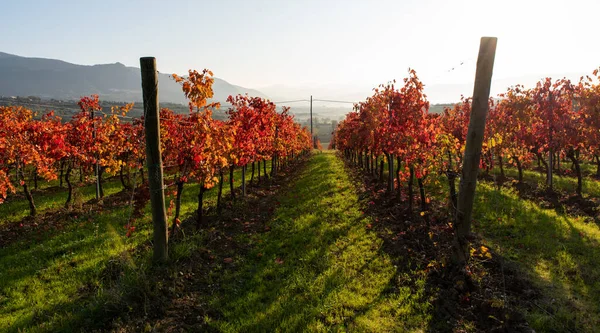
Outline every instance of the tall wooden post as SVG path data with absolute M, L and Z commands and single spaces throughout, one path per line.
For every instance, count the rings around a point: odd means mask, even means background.
M 140 58 L 144 111 L 144 121 L 146 141 L 146 157 L 148 169 L 148 175 L 153 225 L 153 232 L 154 248 L 153 257 L 156 262 L 165 262 L 168 258 L 168 229 L 166 215 L 164 191 L 163 190 L 163 173 L 162 160 L 160 148 L 160 121 L 158 112 L 159 108 L 158 89 L 158 77 L 156 67 L 156 60 L 153 56 Z
M 391 195 L 394 191 L 394 157 L 392 153 L 387 153 L 386 156 L 388 160 L 388 195 Z M 394 97 L 390 98 L 390 102 L 388 104 L 388 108 L 389 118 L 391 119 L 393 115 L 392 110 L 392 104 L 393 98 Z
M 456 213 L 455 225 L 454 254 L 453 258 L 456 264 L 465 264 L 469 256 L 469 242 L 468 237 L 471 230 L 471 218 L 474 200 L 482 146 L 484 136 L 490 91 L 497 41 L 496 37 L 482 37 L 481 39 L 476 71 L 471 113 L 470 118 L 463 161 L 462 176 L 460 181 L 459 194 Z
M 553 166 L 554 162 L 553 157 L 554 152 L 553 147 L 553 117 L 552 113 L 553 111 L 552 107 L 553 103 L 552 98 L 552 91 L 549 91 L 548 99 L 549 103 L 549 113 L 548 117 L 550 125 L 549 128 L 549 142 L 550 144 L 548 156 L 547 181 L 547 186 L 549 191 L 553 191 Z
M 99 158 L 98 154 L 96 152 L 95 157 L 96 161 L 94 165 L 94 175 L 96 179 L 95 184 L 95 188 L 96 200 L 98 201 L 100 198 L 100 191 L 99 166 L 98 162 Z M 92 137 L 94 145 L 96 144 L 96 136 L 95 119 L 94 121 L 95 115 L 94 110 L 92 107 L 90 114 L 91 119 L 93 128 L 92 129 Z

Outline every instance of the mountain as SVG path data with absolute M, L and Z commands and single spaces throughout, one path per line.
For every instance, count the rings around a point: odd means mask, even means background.
M 135 67 L 127 67 L 120 63 L 92 65 L 93 66 L 79 65 L 53 59 L 23 57 L 0 52 L 0 96 L 34 96 L 64 100 L 75 100 L 85 95 L 98 94 L 102 100 L 129 102 L 138 102 L 142 100 L 141 93 L 141 82 L 140 69 Z M 229 95 L 243 94 L 247 93 L 252 96 L 267 98 L 265 94 L 255 90 L 234 85 L 215 77 L 213 86 L 214 94 L 214 101 L 224 102 Z M 161 102 L 180 103 L 187 103 L 179 85 L 172 80 L 169 74 L 159 74 L 159 93 Z

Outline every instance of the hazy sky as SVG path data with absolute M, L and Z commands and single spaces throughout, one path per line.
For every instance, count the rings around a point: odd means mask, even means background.
M 495 36 L 499 37 L 494 76 L 500 78 L 572 72 L 590 72 L 600 65 L 600 45 L 598 37 L 598 15 L 600 11 L 600 1 L 506 1 L 400 1 L 327 1 L 248 1 L 155 1 L 149 0 L 53 1 L 2 0 L 0 15 L 0 51 L 26 56 L 56 58 L 80 64 L 113 63 L 118 61 L 129 66 L 139 66 L 139 56 L 156 56 L 160 72 L 183 73 L 189 68 L 209 68 L 218 76 L 234 84 L 255 88 L 278 84 L 295 85 L 338 84 L 367 87 L 404 77 L 408 67 L 415 68 L 425 84 L 472 82 L 480 36 Z

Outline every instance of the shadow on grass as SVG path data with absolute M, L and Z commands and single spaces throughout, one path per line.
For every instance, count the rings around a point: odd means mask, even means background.
M 554 174 L 553 181 L 555 189 L 571 194 L 575 194 L 577 183 L 577 178 L 573 176 L 562 176 Z M 591 177 L 584 177 L 582 186 L 584 196 L 587 196 L 596 198 L 600 198 L 600 181 Z M 524 180 L 532 185 L 543 186 L 546 181 L 546 176 L 544 172 L 542 172 L 531 170 L 524 170 L 523 174 L 524 176 Z M 518 177 L 518 171 L 514 168 L 505 168 L 505 175 L 515 179 Z M 498 177 L 499 171 L 494 169 L 492 174 Z
M 515 192 L 505 189 L 498 190 L 487 184 L 480 184 L 478 188 L 474 215 L 475 221 L 475 231 L 481 233 L 485 242 L 489 243 L 492 248 L 507 259 L 516 263 L 522 272 L 542 290 L 543 296 L 538 300 L 524 299 L 525 303 L 531 303 L 526 317 L 534 329 L 542 331 L 555 331 L 590 332 L 600 326 L 600 312 L 597 305 L 600 301 L 600 272 L 598 268 L 600 264 L 600 231 L 597 225 L 585 223 L 583 218 L 573 218 L 552 210 L 543 209 L 532 202 L 520 199 Z
M 407 287 L 413 291 L 420 291 L 419 297 L 414 299 L 414 303 L 427 304 L 428 317 L 423 323 L 422 329 L 429 332 L 472 331 L 508 331 L 513 332 L 530 331 L 522 315 L 511 307 L 514 303 L 509 304 L 510 298 L 505 301 L 501 297 L 505 294 L 503 280 L 510 284 L 511 290 L 527 291 L 531 288 L 513 275 L 513 271 L 499 263 L 500 257 L 495 255 L 492 261 L 484 256 L 490 253 L 475 252 L 468 275 L 451 267 L 448 260 L 452 249 L 452 228 L 449 224 L 451 218 L 446 202 L 446 193 L 441 186 L 445 185 L 445 179 L 426 182 L 426 191 L 433 199 L 422 213 L 408 211 L 407 202 L 400 202 L 396 195 L 388 195 L 383 184 L 372 182 L 370 176 L 365 176 L 363 171 L 349 165 L 349 171 L 354 173 L 360 184 L 365 184 L 362 195 L 369 203 L 367 211 L 375 220 L 373 228 L 383 243 L 383 249 L 397 267 L 394 284 L 398 288 Z
M 281 207 L 275 214 L 270 223 L 271 231 L 261 239 L 264 246 L 259 246 L 250 253 L 240 270 L 225 277 L 224 292 L 225 298 L 215 305 L 223 311 L 227 322 L 215 323 L 218 328 L 237 327 L 236 322 L 242 325 L 237 328 L 248 331 L 273 328 L 285 322 L 285 327 L 292 330 L 306 321 L 303 317 L 307 316 L 313 308 L 310 304 L 318 301 L 309 290 L 308 284 L 319 278 L 319 273 L 327 269 L 327 265 L 323 260 L 332 241 L 344 236 L 345 230 L 341 228 L 322 228 L 325 216 L 319 207 L 325 194 L 332 190 L 331 185 L 326 179 L 329 175 L 327 159 L 315 158 L 309 165 L 305 176 L 297 182 L 293 188 L 299 191 L 288 192 L 280 201 Z M 320 298 L 324 298 L 333 290 L 331 286 L 337 284 L 333 281 L 341 278 L 341 271 L 334 271 L 328 276 L 322 278 L 322 290 L 317 291 Z
M 78 295 L 84 292 L 83 286 L 97 286 L 101 278 L 102 267 L 115 256 L 129 247 L 117 230 L 121 228 L 119 216 L 123 214 L 123 209 L 117 209 L 109 214 L 103 215 L 102 219 L 91 222 L 86 219 L 91 216 L 82 216 L 72 221 L 62 230 L 39 238 L 15 243 L 0 250 L 0 279 L 2 283 L 0 290 L 0 328 L 12 331 L 35 328 L 52 331 L 48 328 L 53 320 L 62 320 L 62 316 L 78 312 L 82 305 L 76 302 Z
M 474 215 L 474 231 L 482 237 L 474 240 L 472 257 L 469 263 L 469 273 L 458 272 L 449 267 L 430 275 L 428 289 L 437 295 L 433 302 L 434 307 L 434 318 L 430 323 L 429 332 L 448 331 L 466 326 L 481 331 L 488 331 L 495 327 L 510 332 L 530 330 L 519 323 L 523 314 L 530 327 L 537 331 L 550 332 L 593 332 L 600 324 L 600 311 L 597 305 L 600 301 L 600 273 L 597 268 L 600 263 L 600 231 L 595 223 L 586 223 L 583 217 L 574 218 L 551 209 L 543 209 L 533 202 L 521 199 L 516 191 L 506 188 L 499 188 L 489 183 L 478 184 Z M 475 308 L 478 312 L 460 316 L 460 308 Z M 488 255 L 480 249 L 482 245 L 490 248 Z
M 117 180 L 105 183 L 105 204 L 103 209 L 90 206 L 80 211 L 68 212 L 56 211 L 50 216 L 66 220 L 48 226 L 38 220 L 23 223 L 35 222 L 36 228 L 26 228 L 16 242 L 8 243 L 0 249 L 0 330 L 18 331 L 24 329 L 47 331 L 77 331 L 86 328 L 103 328 L 115 318 L 129 315 L 134 311 L 147 312 L 147 305 L 158 303 L 157 299 L 169 293 L 156 284 L 155 274 L 159 276 L 170 273 L 169 267 L 150 267 L 151 246 L 150 242 L 151 226 L 147 218 L 142 218 L 136 225 L 136 231 L 131 238 L 124 237 L 123 225 L 127 223 L 131 207 L 127 204 L 130 193 L 116 192 L 120 185 Z M 188 236 L 188 241 L 172 245 L 172 257 L 176 260 L 187 257 L 201 242 L 203 234 Z M 63 193 L 49 191 L 42 201 L 51 203 L 58 200 L 61 206 Z M 191 192 L 182 214 L 192 215 L 191 209 L 195 206 L 195 197 Z M 84 200 L 95 194 L 93 186 L 82 188 Z M 209 191 L 211 200 L 216 191 Z M 224 196 L 229 191 L 225 187 Z M 147 207 L 145 216 L 149 216 Z
M 260 239 L 259 245 L 244 257 L 240 269 L 224 276 L 223 294 L 212 303 L 222 314 L 217 320 L 208 319 L 209 325 L 218 331 L 242 331 L 246 332 L 344 330 L 367 331 L 382 331 L 414 329 L 423 325 L 423 319 L 426 315 L 422 304 L 413 304 L 419 292 L 406 287 L 398 293 L 394 286 L 395 268 L 385 253 L 381 251 L 381 241 L 366 228 L 370 220 L 364 216 L 354 187 L 346 175 L 342 162 L 334 154 L 318 154 L 313 157 L 303 174 L 281 199 L 279 208 L 269 223 L 273 229 Z
M 450 253 L 451 229 L 444 224 L 452 218 L 444 213 L 445 207 L 433 205 L 426 213 L 430 224 L 427 228 L 423 219 L 418 216 L 406 219 L 397 208 L 391 221 L 385 211 L 387 206 L 394 206 L 393 199 L 378 200 L 376 194 L 381 186 L 367 189 L 367 200 L 376 199 L 368 214 L 379 217 L 382 226 L 376 226 L 380 238 L 384 240 L 384 249 L 398 267 L 398 276 L 406 272 L 414 274 L 420 272 L 427 276 L 425 297 L 420 300 L 432 304 L 432 319 L 427 322 L 427 331 L 530 331 L 526 322 L 537 331 L 552 332 L 594 332 L 599 326 L 600 310 L 597 306 L 600 302 L 600 272 L 597 268 L 600 263 L 600 232 L 597 224 L 589 223 L 585 216 L 572 217 L 559 210 L 542 209 L 539 202 L 521 199 L 513 189 L 499 188 L 485 182 L 478 185 L 474 217 L 474 231 L 482 236 L 473 240 L 474 250 L 468 273 L 456 271 L 441 262 L 443 256 Z M 434 186 L 428 190 L 440 202 L 446 200 L 447 190 Z M 573 187 L 574 180 L 566 177 L 557 177 L 557 186 L 565 189 Z M 596 183 L 590 181 L 584 185 L 594 197 Z M 444 241 L 444 229 L 449 230 Z M 445 184 L 445 177 L 439 183 Z
M 37 210 L 40 215 L 48 211 L 64 207 L 67 196 L 67 192 L 66 188 L 53 187 L 52 189 L 39 190 L 32 193 Z M 0 216 L 3 216 L 0 220 L 0 225 L 11 222 L 15 222 L 28 217 L 29 213 L 29 205 L 27 200 L 23 197 L 12 197 L 6 202 L 0 205 Z M 95 186 L 87 184 L 76 188 L 81 201 L 86 202 L 95 198 Z M 109 196 L 118 192 L 123 188 L 118 180 L 114 180 L 106 181 L 103 185 L 105 196 Z

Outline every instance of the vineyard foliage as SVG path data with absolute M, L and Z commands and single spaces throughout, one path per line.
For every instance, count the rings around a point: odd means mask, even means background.
M 94 166 L 98 164 L 98 177 L 119 175 L 124 188 L 139 186 L 132 175 L 143 174 L 145 152 L 144 119 L 126 116 L 134 104 L 111 107 L 109 112 L 103 111 L 97 94 L 80 98 L 80 110 L 74 112 L 70 119 L 62 119 L 51 112 L 41 115 L 19 106 L 0 107 L 0 203 L 21 187 L 29 203 L 31 216 L 36 214 L 35 202 L 29 187 L 32 179 L 59 180 L 66 182 L 68 190 L 64 205 L 69 206 L 72 201 L 74 185 L 74 170 L 80 174 L 80 182 L 94 179 Z M 187 77 L 173 76 L 176 82 L 180 82 L 184 94 L 189 101 L 190 113 L 178 114 L 167 108 L 160 109 L 160 130 L 163 161 L 167 173 L 173 175 L 179 198 L 185 183 L 196 182 L 204 189 L 212 188 L 218 181 L 218 175 L 223 169 L 231 167 L 242 167 L 255 162 L 276 159 L 280 162 L 272 167 L 280 167 L 286 160 L 297 156 L 311 148 L 310 133 L 295 122 L 287 107 L 278 113 L 274 103 L 260 98 L 245 96 L 230 96 L 228 100 L 233 105 L 228 109 L 229 118 L 224 121 L 213 119 L 212 110 L 221 106 L 217 103 L 207 103 L 213 95 L 212 87 L 213 81 L 212 72 L 205 70 L 201 72 L 190 70 Z
M 396 178 L 391 172 L 388 179 L 399 187 L 400 182 L 407 181 L 411 192 L 413 174 L 421 184 L 432 171 L 448 175 L 451 195 L 455 196 L 454 179 L 460 174 L 471 110 L 471 98 L 464 97 L 451 108 L 446 107 L 441 114 L 428 113 L 429 105 L 423 91 L 423 87 L 414 70 L 409 70 L 409 74 L 400 87 L 393 82 L 373 90 L 374 94 L 363 102 L 356 104 L 354 112 L 349 113 L 336 129 L 332 145 L 344 152 L 347 158 L 375 173 L 379 156 L 389 160 L 396 158 Z M 490 98 L 486 129 L 480 165 L 481 169 L 488 172 L 494 167 L 499 167 L 503 177 L 504 165 L 512 165 L 519 170 L 519 181 L 523 181 L 523 169 L 531 166 L 537 160 L 548 173 L 548 158 L 551 153 L 554 158 L 553 169 L 564 159 L 570 160 L 578 180 L 577 194 L 581 196 L 582 174 L 580 164 L 586 158 L 597 164 L 597 176 L 600 176 L 600 74 L 596 69 L 591 76 L 581 77 L 578 84 L 566 79 L 554 80 L 548 78 L 541 80 L 534 88 L 526 89 L 520 85 L 513 86 L 495 98 Z

